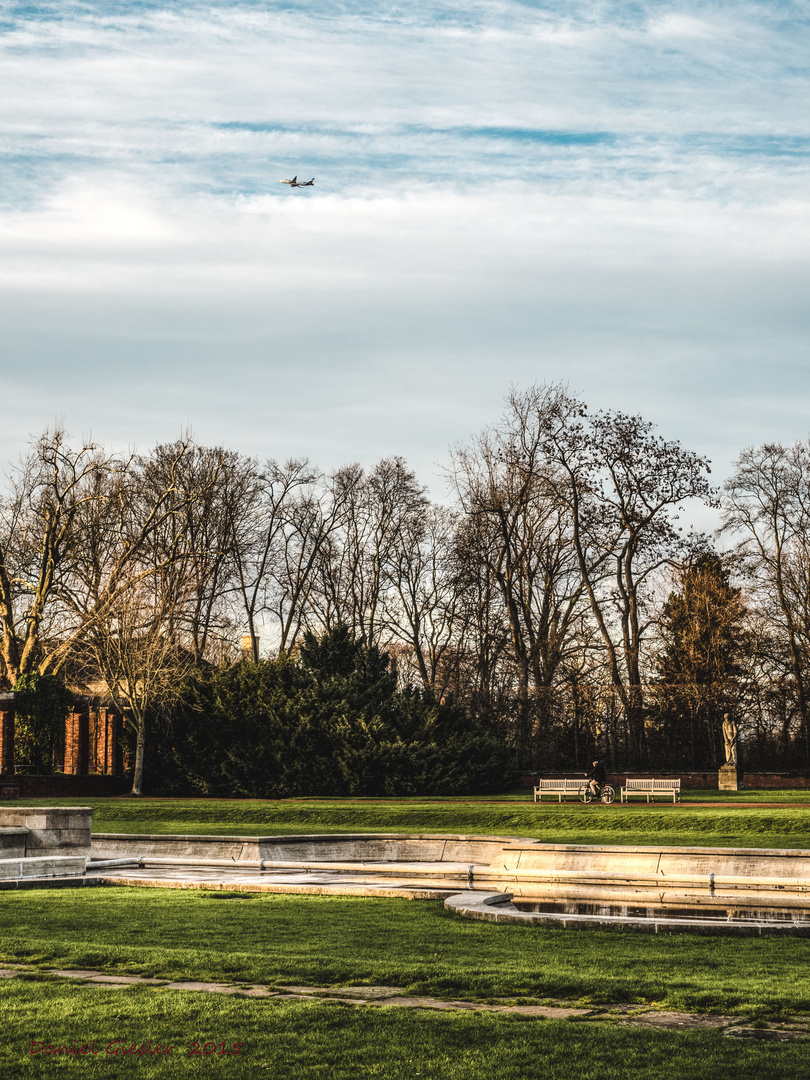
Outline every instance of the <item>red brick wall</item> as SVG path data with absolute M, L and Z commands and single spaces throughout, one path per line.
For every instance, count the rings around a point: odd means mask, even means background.
M 15 716 L 13 705 L 0 710 L 0 773 L 14 773 L 14 750 Z
M 758 788 L 767 789 L 803 789 L 810 788 L 810 778 L 806 775 L 796 775 L 786 774 L 745 772 L 743 769 L 745 786 L 754 789 Z
M 64 772 L 68 775 L 80 775 L 88 772 L 89 728 L 88 714 L 80 711 L 69 712 L 66 718 L 65 737 Z
M 116 771 L 117 743 L 119 717 L 115 712 L 105 709 L 91 711 L 89 718 L 89 772 L 107 775 L 114 775 Z
M 92 775 L 78 776 L 57 774 L 49 776 L 19 775 L 0 775 L 0 785 L 12 784 L 19 789 L 19 798 L 66 798 L 109 797 L 127 794 L 131 788 L 131 779 L 118 776 L 106 776 Z

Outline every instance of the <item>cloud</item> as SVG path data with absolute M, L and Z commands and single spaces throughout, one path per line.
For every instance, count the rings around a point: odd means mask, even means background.
M 3 10 L 0 136 L 0 320 L 5 338 L 2 388 L 17 404 L 6 446 L 58 414 L 80 430 L 107 424 L 121 442 L 171 436 L 192 421 L 202 437 L 277 454 L 308 453 L 330 462 L 400 451 L 430 469 L 448 444 L 495 415 L 509 382 L 564 378 L 595 403 L 642 410 L 692 442 L 728 461 L 742 441 L 802 432 L 806 385 L 808 221 L 807 27 L 798 5 L 551 1 L 542 7 L 505 0 L 397 5 L 233 3 L 88 3 Z M 277 182 L 296 173 L 316 176 L 315 188 L 292 193 Z

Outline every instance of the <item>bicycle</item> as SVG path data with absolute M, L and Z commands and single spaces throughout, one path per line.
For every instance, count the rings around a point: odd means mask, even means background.
M 588 782 L 579 789 L 579 798 L 585 804 L 589 804 L 596 798 L 601 799 L 601 802 L 608 805 L 614 802 L 615 798 L 615 791 L 611 786 L 606 784 L 601 786 L 598 795 L 595 795 Z

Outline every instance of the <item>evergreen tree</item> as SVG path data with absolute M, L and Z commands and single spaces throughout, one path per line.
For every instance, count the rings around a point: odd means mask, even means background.
M 397 689 L 388 654 L 376 647 L 362 644 L 341 626 L 319 639 L 308 634 L 297 656 L 237 664 L 203 672 L 183 691 L 183 701 L 153 765 L 154 789 L 171 795 L 195 792 L 208 795 L 281 797 L 323 795 L 459 794 L 502 790 L 515 782 L 513 753 L 451 700 L 437 701 L 429 689 Z
M 660 706 L 660 720 L 656 750 L 660 763 L 673 767 L 712 768 L 723 761 L 721 730 L 723 713 L 737 710 L 740 698 L 741 659 L 746 649 L 746 634 L 743 623 L 746 612 L 740 589 L 730 585 L 728 568 L 718 553 L 708 550 L 680 569 L 677 590 L 672 592 L 663 606 L 659 623 L 661 647 L 656 659 Z
M 28 673 L 20 676 L 14 684 L 16 717 L 15 724 L 15 758 L 18 765 L 26 765 L 36 774 L 48 774 L 53 772 L 55 761 L 62 756 L 65 727 L 65 717 L 74 700 L 73 694 L 67 689 L 62 678 L 56 675 L 41 675 L 37 673 Z

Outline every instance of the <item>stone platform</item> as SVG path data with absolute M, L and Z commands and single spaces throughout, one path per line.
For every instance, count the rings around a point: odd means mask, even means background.
M 92 807 L 1 807 L 0 813 L 0 881 L 15 881 L 24 879 L 74 876 L 83 874 L 91 851 L 91 829 Z
M 400 862 L 437 862 L 454 861 L 469 864 L 489 865 L 506 845 L 522 841 L 514 837 L 487 837 L 475 835 L 369 833 L 289 835 L 283 836 L 233 836 L 162 834 L 119 834 L 97 833 L 92 835 L 92 859 L 112 859 L 140 854 L 150 858 L 210 860 L 215 859 L 243 862 L 280 862 L 284 863 L 377 861 Z

